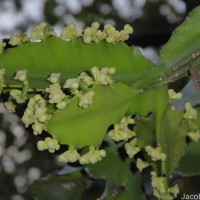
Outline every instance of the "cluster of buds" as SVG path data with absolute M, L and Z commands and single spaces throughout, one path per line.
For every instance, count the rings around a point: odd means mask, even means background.
M 73 24 L 69 24 L 66 28 L 65 26 L 62 31 L 60 36 L 64 39 L 67 40 L 71 40 L 79 37 L 82 36 L 83 30 L 83 29 L 77 27 Z
M 92 104 L 95 93 L 91 90 L 89 90 L 89 87 L 91 87 L 96 84 L 96 85 L 100 84 L 101 85 L 107 85 L 113 83 L 112 76 L 115 72 L 115 68 L 102 68 L 100 71 L 97 67 L 93 67 L 91 70 L 92 75 L 93 77 L 90 76 L 84 72 L 81 73 L 77 78 L 73 78 L 66 80 L 65 84 L 62 87 L 70 90 L 72 94 L 76 95 L 79 99 L 79 106 L 83 108 L 86 108 Z M 81 91 L 78 90 L 80 89 Z
M 5 108 L 9 111 L 7 112 L 14 113 L 16 110 L 16 106 L 12 101 L 8 101 L 4 103 Z
M 127 143 L 125 144 L 125 148 L 126 152 L 130 158 L 133 158 L 140 150 L 140 149 L 137 145 L 137 138 L 132 139 L 129 143 Z
M 193 108 L 191 104 L 192 103 L 187 102 L 185 105 L 185 112 L 183 116 L 184 118 L 188 120 L 195 119 L 197 118 L 197 113 L 196 109 Z
M 43 130 L 46 130 L 46 123 L 47 121 L 50 117 L 47 113 L 46 101 L 43 99 L 41 95 L 38 94 L 29 100 L 28 105 L 21 120 L 25 125 L 27 127 L 32 124 L 32 127 L 35 135 L 40 134 L 41 134 Z
M 21 90 L 16 89 L 12 89 L 10 92 L 10 96 L 12 100 L 13 99 L 19 104 L 25 103 L 26 99 L 27 98 L 23 95 Z
M 20 45 L 29 41 L 28 35 L 24 33 L 14 33 L 16 34 L 12 34 L 10 37 L 9 45 L 10 44 L 14 46 L 19 45 Z
M 139 158 L 136 160 L 136 166 L 141 173 L 143 169 L 149 166 L 149 163 L 146 162 Z
M 160 146 L 158 146 L 155 148 L 154 148 L 150 146 L 147 146 L 146 145 L 145 150 L 149 156 L 150 156 L 153 161 L 162 160 L 160 161 L 164 161 L 166 160 L 166 156 L 163 152 L 162 154 L 162 150 Z
M 79 153 L 77 151 L 73 146 L 69 146 L 69 149 L 65 152 L 61 154 L 60 154 L 58 158 L 59 162 L 73 162 L 71 163 L 78 161 L 80 157 Z
M 154 196 L 155 196 L 159 199 L 168 199 L 172 200 L 177 197 L 177 196 L 179 192 L 178 185 L 172 186 L 174 187 L 167 188 L 166 182 L 166 178 L 165 177 L 161 177 L 157 176 L 157 173 L 153 171 L 152 173 L 151 171 L 151 177 L 152 175 L 151 180 L 152 186 L 154 190 Z
M 116 69 L 114 67 L 110 68 L 102 68 L 100 71 L 96 66 L 92 68 L 91 71 L 91 72 L 93 76 L 95 81 L 101 85 L 107 85 L 113 83 L 112 76 L 116 71 Z
M 61 74 L 59 73 L 52 73 L 47 80 L 51 83 L 53 84 L 49 86 L 49 87 L 44 90 L 48 93 L 49 93 L 49 103 L 52 104 L 56 104 L 56 106 L 58 109 L 62 109 L 65 108 L 68 102 L 67 100 L 68 100 L 67 96 L 64 94 L 62 90 L 60 85 L 60 81 L 59 79 Z
M 94 42 L 97 43 L 102 40 L 103 40 L 107 37 L 107 33 L 106 35 L 105 31 L 103 31 L 99 30 L 100 24 L 97 22 L 93 22 L 91 25 L 91 27 L 88 27 L 84 29 L 83 37 L 83 41 L 86 43 Z
M 114 125 L 114 129 L 110 131 L 109 130 L 108 136 L 115 141 L 127 140 L 135 136 L 136 135 L 134 131 L 133 131 L 128 127 L 130 124 L 134 124 L 135 123 L 134 119 L 131 118 L 131 116 L 127 116 L 125 117 L 121 120 L 119 124 Z
M 42 141 L 38 141 L 37 146 L 38 150 L 43 151 L 43 150 L 47 150 L 51 153 L 53 153 L 57 150 L 59 150 L 60 146 L 57 140 L 54 138 L 46 137 L 44 141 L 40 140 Z
M 75 26 L 74 24 L 70 24 L 62 30 L 61 35 L 62 38 L 66 40 L 69 40 L 74 39 L 80 37 L 82 37 L 84 42 L 86 43 L 90 43 L 92 42 L 97 43 L 103 40 L 104 40 L 109 43 L 123 42 L 129 38 L 129 34 L 132 34 L 133 32 L 133 28 L 129 25 L 128 24 L 124 26 L 124 29 L 120 31 L 116 30 L 111 24 L 108 24 L 104 25 L 104 30 L 101 30 L 99 29 L 100 25 L 98 22 L 93 22 L 90 27 L 85 28 L 84 30 Z
M 4 43 L 2 39 L 0 39 L 0 53 L 1 55 L 4 51 L 4 48 L 6 45 L 5 41 Z
M 175 100 L 181 99 L 182 97 L 182 93 L 178 92 L 177 94 L 173 89 L 169 89 L 168 92 L 169 99 L 172 101 Z
M 125 25 L 123 30 L 119 31 L 116 30 L 115 27 L 114 27 L 110 24 L 106 24 L 104 27 L 104 31 L 105 31 L 107 35 L 106 40 L 109 43 L 123 42 L 129 38 L 129 34 L 132 34 L 133 32 L 133 28 L 129 25 L 127 24 Z
M 89 152 L 80 157 L 79 161 L 81 165 L 82 164 L 95 164 L 97 162 L 102 160 L 102 158 L 106 157 L 106 152 L 105 150 L 101 150 L 95 149 L 95 147 L 94 146 L 90 146 L 89 151 Z
M 45 23 L 41 23 L 35 27 L 30 34 L 30 39 L 33 41 L 43 40 L 51 36 L 57 35 L 56 34 L 52 27 L 51 27 Z

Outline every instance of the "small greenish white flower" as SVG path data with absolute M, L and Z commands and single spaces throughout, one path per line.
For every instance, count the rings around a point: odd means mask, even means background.
M 50 93 L 49 94 L 49 103 L 53 104 L 56 103 L 56 104 L 62 101 L 65 97 L 66 96 L 61 89 L 60 85 L 58 84 L 54 84 L 50 85 L 47 89 L 46 87 L 46 92 Z
M 47 145 L 45 141 L 38 141 L 37 143 L 37 147 L 39 151 L 43 151 L 48 149 Z
M 196 142 L 198 142 L 200 138 L 200 134 L 199 130 L 195 130 L 197 131 L 192 131 L 188 132 L 188 137 L 189 135 L 190 139 Z
M 77 78 L 74 78 L 66 80 L 65 85 L 64 83 L 63 88 L 71 89 L 73 92 L 73 90 L 77 90 L 79 87 L 79 79 Z
M 60 146 L 57 140 L 54 138 L 46 137 L 48 138 L 44 138 L 46 139 L 44 140 L 47 146 L 48 151 L 51 153 L 53 153 L 57 150 L 59 150 Z
M 66 27 L 64 27 L 61 33 L 61 37 L 64 39 L 71 39 L 69 40 L 77 38 L 81 36 L 82 36 L 83 29 L 77 27 L 73 24 L 70 24 Z
M 57 35 L 56 34 L 52 27 L 51 27 L 45 23 L 41 23 L 35 27 L 30 34 L 30 39 L 34 41 L 42 40 L 51 36 Z
M 44 124 L 37 121 L 35 121 L 35 122 L 32 126 L 33 131 L 34 135 L 37 135 L 42 133 L 42 131 L 46 129 L 45 125 Z
M 197 113 L 196 109 L 193 108 L 190 102 L 187 102 L 185 105 L 185 110 L 186 108 L 184 115 L 182 116 L 186 119 L 190 119 L 188 120 L 192 119 L 196 119 L 197 117 Z
M 140 149 L 137 145 L 137 138 L 132 139 L 129 143 L 127 143 L 125 144 L 125 148 L 126 152 L 130 158 L 133 158 L 140 150 Z
M 83 72 L 82 72 L 78 78 L 80 82 L 81 79 L 83 81 L 88 85 L 86 86 L 90 86 L 94 84 L 94 82 L 93 78 L 88 75 L 87 73 Z
M 56 104 L 56 107 L 59 109 L 64 109 L 68 103 L 69 102 L 64 101 L 60 101 L 60 102 Z
M 51 82 L 53 85 L 55 83 L 59 83 L 59 80 L 61 73 L 52 73 L 47 80 Z
M 70 149 L 65 152 L 61 154 L 60 154 L 58 158 L 59 162 L 75 162 L 79 160 L 80 156 L 80 155 L 77 151 L 73 146 L 71 146 L 68 148 Z
M 24 43 L 29 41 L 28 35 L 24 33 L 14 33 L 16 34 L 12 34 L 10 37 L 9 45 L 10 44 L 14 46 L 17 45 L 20 45 Z
M 94 164 L 99 161 L 103 159 L 102 158 L 106 156 L 106 151 L 104 150 L 98 150 L 94 148 L 96 147 L 92 146 L 89 148 L 89 152 L 82 156 L 81 156 L 79 160 L 80 164 L 87 164 L 91 163 Z
M 154 196 L 155 196 L 159 197 L 157 198 L 160 199 L 161 195 L 167 192 L 166 186 L 165 183 L 165 177 L 158 177 L 156 173 L 157 172 L 151 172 L 152 177 L 151 178 L 152 188 L 153 186 L 154 192 Z
M 24 124 L 26 128 L 30 125 L 34 123 L 34 122 L 33 118 L 28 115 L 29 114 L 24 113 L 21 119 L 21 120 Z
M 154 148 L 150 146 L 146 146 L 145 149 L 145 150 L 151 158 L 153 161 L 162 160 L 160 161 L 164 161 L 166 160 L 166 156 L 163 152 L 162 154 L 162 150 L 160 146 L 156 147 L 157 148 Z
M 4 48 L 6 45 L 5 41 L 4 43 L 2 39 L 0 39 L 0 53 L 1 55 L 4 51 Z
M 16 105 L 11 101 L 8 101 L 4 103 L 5 108 L 10 112 L 13 113 L 17 110 L 14 109 L 16 109 Z
M 132 27 L 128 24 L 127 23 L 124 27 L 124 31 L 128 34 L 132 34 L 134 31 Z
M 88 91 L 87 93 L 83 94 L 80 98 L 79 102 L 79 106 L 83 108 L 87 108 L 89 106 L 93 103 L 93 98 L 95 94 L 93 91 Z
M 179 193 L 180 192 L 177 184 L 175 185 L 174 186 L 167 189 L 168 192 L 172 194 L 176 199 L 177 197 L 177 196 Z
M 149 166 L 149 163 L 146 162 L 139 158 L 138 158 L 136 162 L 136 165 L 140 172 L 145 168 Z
M 133 124 L 135 123 L 134 119 L 131 118 L 131 116 L 127 116 L 125 117 L 121 120 L 119 124 L 114 125 L 114 130 L 109 131 L 108 136 L 115 141 L 126 140 L 127 140 L 135 136 L 136 135 L 134 131 L 130 130 L 128 126 L 129 124 Z
M 96 66 L 92 68 L 91 71 L 91 72 L 93 76 L 95 81 L 100 84 L 103 85 L 107 85 L 113 83 L 112 78 L 112 76 L 115 72 L 115 68 L 102 68 L 100 71 Z
M 17 89 L 12 89 L 10 92 L 10 96 L 18 103 L 20 104 L 25 103 L 26 98 L 22 96 L 22 91 Z
M 14 78 L 15 80 L 19 80 L 19 81 L 23 82 L 27 81 L 27 70 L 19 70 L 18 72 L 17 70 L 16 76 Z
M 182 93 L 178 92 L 180 93 L 176 93 L 173 89 L 169 89 L 168 91 L 169 99 L 172 100 L 177 100 L 182 98 Z

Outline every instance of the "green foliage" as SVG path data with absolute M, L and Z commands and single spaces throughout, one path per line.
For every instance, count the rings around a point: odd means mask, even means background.
M 52 28 L 43 24 L 35 29 L 40 29 L 39 34 L 43 41 L 37 42 L 28 41 L 27 36 L 23 34 L 17 40 L 19 46 L 5 51 L 0 57 L 0 68 L 6 68 L 0 70 L 0 87 L 3 99 L 7 97 L 10 102 L 5 103 L 10 110 L 15 110 L 15 106 L 24 113 L 22 119 L 26 126 L 32 125 L 35 134 L 40 134 L 44 130 L 49 132 L 53 139 L 49 137 L 38 143 L 38 150 L 48 150 L 52 153 L 62 145 L 69 145 L 68 150 L 62 154 L 62 160 L 69 162 L 92 163 L 96 165 L 86 165 L 85 169 L 90 177 L 100 180 L 105 179 L 106 183 L 105 190 L 97 196 L 107 199 L 116 199 L 120 200 L 137 198 L 146 199 L 141 189 L 141 178 L 138 172 L 134 173 L 131 169 L 131 165 L 135 165 L 141 173 L 149 164 L 152 171 L 150 180 L 152 185 L 152 195 L 160 199 L 173 199 L 177 197 L 178 187 L 170 185 L 170 179 L 180 162 L 179 170 L 188 174 L 195 174 L 200 172 L 195 167 L 187 168 L 186 163 L 191 161 L 198 156 L 200 150 L 197 143 L 190 144 L 184 156 L 181 160 L 187 146 L 186 141 L 187 136 L 196 141 L 200 136 L 200 114 L 187 102 L 185 111 L 177 110 L 172 107 L 173 100 L 182 96 L 172 90 L 168 91 L 170 82 L 174 81 L 182 76 L 186 76 L 186 72 L 191 65 L 195 66 L 199 64 L 199 44 L 198 39 L 200 30 L 198 26 L 200 15 L 200 8 L 196 8 L 185 22 L 177 28 L 169 41 L 163 48 L 161 52 L 161 67 L 157 67 L 144 58 L 137 49 L 120 42 L 128 37 L 124 30 L 120 32 L 110 25 L 105 26 L 105 30 L 99 32 L 103 38 L 99 41 L 97 30 L 99 26 L 96 22 L 83 32 L 71 25 L 65 30 L 69 30 L 67 41 L 55 36 Z M 45 181 L 40 181 L 30 186 L 29 191 L 40 200 L 58 198 L 52 188 L 57 188 L 61 199 L 81 199 L 87 189 L 83 184 L 91 184 L 78 172 L 71 175 L 50 178 L 44 186 Z M 120 141 L 114 142 L 106 139 L 105 134 L 111 130 Z M 120 157 L 119 151 L 124 148 L 129 156 Z M 107 145 L 106 152 L 99 147 L 104 139 Z M 89 153 L 83 154 L 86 148 L 79 149 L 89 145 Z M 75 188 L 69 187 L 65 188 L 63 184 L 70 185 L 72 181 Z M 82 80 L 80 74 L 84 71 L 86 79 Z M 80 186 L 80 191 L 73 195 L 74 191 Z M 39 37 L 34 31 L 30 36 Z M 16 34 L 12 39 L 15 45 Z M 4 46 L 1 40 L 1 52 Z M 40 185 L 38 194 L 36 185 Z M 192 131 L 197 135 L 190 136 Z M 80 104 L 81 97 L 84 105 Z M 112 77 L 116 68 L 116 74 Z M 11 90 L 18 88 L 23 90 Z M 26 79 L 26 70 L 28 74 Z
M 167 44 L 164 45 L 161 51 L 161 55 L 160 59 L 161 65 L 165 66 L 166 71 L 171 70 L 172 70 L 173 67 L 178 68 L 184 65 L 184 64 L 188 64 L 194 59 L 198 59 L 199 46 L 200 44 L 199 39 L 200 29 L 199 25 L 200 11 L 200 7 L 196 7 L 189 15 L 186 19 L 184 23 L 183 23 L 177 28 L 176 28 Z M 198 61 L 194 61 L 197 62 L 196 64 L 200 62 Z
M 184 151 L 185 151 L 186 146 L 187 126 L 184 122 L 183 119 L 183 113 L 180 111 L 176 110 L 172 110 L 171 106 L 168 106 L 167 108 L 164 116 L 161 123 L 161 146 L 164 153 L 166 154 L 167 158 L 165 162 L 166 172 L 167 178 L 168 176 L 169 178 L 176 168 Z

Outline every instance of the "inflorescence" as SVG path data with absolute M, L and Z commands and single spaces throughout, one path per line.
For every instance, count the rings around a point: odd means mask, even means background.
M 90 27 L 87 27 L 84 29 L 78 27 L 74 24 L 70 24 L 62 29 L 60 36 L 63 40 L 69 41 L 72 40 L 79 38 L 85 43 L 90 43 L 92 42 L 97 43 L 101 41 L 105 41 L 108 43 L 116 43 L 123 42 L 129 38 L 129 35 L 133 33 L 133 28 L 128 24 L 125 25 L 123 30 L 119 31 L 114 27 L 110 24 L 105 24 L 103 30 L 99 29 L 101 25 L 97 22 L 93 22 Z M 10 38 L 9 44 L 14 46 L 21 45 L 24 43 L 31 41 L 32 42 L 36 42 L 44 40 L 49 37 L 54 36 L 56 36 L 56 33 L 53 28 L 48 25 L 44 23 L 42 23 L 38 25 L 31 31 L 30 36 L 28 34 L 24 33 L 16 33 L 11 35 Z M 4 52 L 4 48 L 6 44 L 4 43 L 2 39 L 0 41 L 0 54 Z
M 23 114 L 21 119 L 27 129 L 30 125 L 33 130 L 33 135 L 38 135 L 43 133 L 43 131 L 48 131 L 48 121 L 53 117 L 54 113 L 57 109 L 64 109 L 70 103 L 73 98 L 79 98 L 78 106 L 83 109 L 87 109 L 92 104 L 95 99 L 95 87 L 98 87 L 99 85 L 104 86 L 114 83 L 111 76 L 116 72 L 115 68 L 104 68 L 100 69 L 95 66 L 91 70 L 91 72 L 82 72 L 78 77 L 69 79 L 65 81 L 62 86 L 60 80 L 61 73 L 52 73 L 45 79 L 49 82 L 49 86 L 38 93 L 34 94 L 29 94 L 29 90 L 28 73 L 25 69 L 17 71 L 14 75 L 13 80 L 17 81 L 21 83 L 21 89 L 11 89 L 9 95 L 8 100 L 4 104 L 8 111 L 12 112 L 16 112 L 16 109 L 19 104 L 22 104 L 26 106 Z M 68 150 L 60 155 L 58 159 L 61 162 L 74 162 L 78 161 L 82 164 L 96 163 L 106 156 L 106 152 L 92 146 L 89 147 L 89 152 L 81 156 L 78 151 L 79 150 L 70 145 Z M 52 153 L 60 149 L 60 145 L 56 138 L 48 137 L 38 142 L 37 146 L 40 151 L 47 150 Z M 6 69 L 0 69 L 0 81 L 1 91 L 3 91 L 5 84 L 5 77 Z M 54 109 L 52 110 L 52 105 Z

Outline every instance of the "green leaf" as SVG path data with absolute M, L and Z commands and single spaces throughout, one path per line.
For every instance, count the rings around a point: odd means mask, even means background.
M 189 145 L 188 145 L 184 155 L 181 160 L 180 163 L 178 170 L 179 171 L 185 175 L 190 175 L 188 176 L 196 175 L 200 175 L 200 141 L 196 142 L 190 142 Z M 195 119 L 194 121 L 198 126 L 199 132 L 200 130 L 200 108 L 198 108 L 197 111 L 198 113 L 196 121 Z
M 181 158 L 184 153 L 186 146 L 187 126 L 184 122 L 183 119 L 183 112 L 178 110 L 172 110 L 171 105 L 169 105 L 166 110 L 165 114 L 161 123 L 161 143 L 162 151 L 166 154 L 167 158 L 165 162 L 165 166 L 166 172 L 167 177 L 170 177 L 174 170 L 176 169 Z
M 156 126 L 155 130 L 156 132 L 157 143 L 160 139 L 160 126 L 162 118 L 169 100 L 168 95 L 167 87 L 165 86 L 161 86 L 163 87 L 153 88 L 155 89 L 150 89 L 136 96 L 133 100 L 128 110 L 128 114 L 135 114 L 141 116 L 145 116 L 150 113 L 152 112 L 155 118 Z
M 122 119 L 126 112 L 130 104 L 132 98 L 136 95 L 136 91 L 125 85 L 120 83 L 115 83 L 108 86 L 97 86 L 94 90 L 95 94 L 94 99 L 92 105 L 85 109 L 78 107 L 78 98 L 75 97 L 68 106 L 62 110 L 57 110 L 52 118 L 48 124 L 48 131 L 55 137 L 63 144 L 73 145 L 80 148 L 86 145 L 92 145 L 96 146 L 100 145 L 107 130 L 110 125 L 117 123 Z
M 145 199 L 144 194 L 141 189 L 141 174 L 139 173 L 133 174 L 133 173 L 130 168 L 131 163 L 130 159 L 125 160 L 121 160 L 118 154 L 117 146 L 112 142 L 110 142 L 110 145 L 106 150 L 107 155 L 106 156 L 102 162 L 99 162 L 94 165 L 88 165 L 87 168 L 89 169 L 89 173 L 91 173 L 95 178 L 102 179 L 102 178 L 106 180 L 107 182 L 107 187 L 105 192 L 103 193 L 107 195 L 105 199 L 108 200 L 114 199 L 119 200 L 132 200 L 135 198 L 138 200 L 143 200 Z M 112 197 L 113 191 L 115 194 L 115 191 L 117 192 L 116 196 Z M 124 187 L 124 190 L 118 191 L 120 187 Z
M 200 49 L 200 39 L 199 41 L 200 29 L 199 23 L 200 15 L 200 5 L 193 10 L 182 24 L 177 28 L 175 30 L 172 35 L 170 39 L 163 47 L 161 51 L 161 55 L 160 59 L 161 65 L 165 65 L 165 67 L 167 70 L 172 68 L 175 65 L 181 66 L 189 60 L 192 60 L 192 54 L 199 51 Z
M 61 83 L 62 83 L 69 78 L 75 77 L 84 71 L 90 70 L 94 65 L 100 68 L 105 67 L 115 67 L 117 71 L 114 79 L 131 85 L 140 80 L 140 85 L 147 81 L 149 81 L 147 77 L 152 80 L 160 73 L 159 68 L 156 67 L 146 59 L 143 56 L 135 47 L 128 47 L 125 43 L 111 44 L 104 42 L 85 44 L 81 39 L 76 39 L 69 41 L 65 41 L 58 37 L 53 36 L 41 42 L 29 42 L 15 48 L 7 49 L 4 53 L 0 55 L 0 68 L 6 68 L 6 73 L 5 78 L 6 84 L 19 85 L 18 81 L 13 81 L 13 76 L 16 71 L 22 69 L 26 69 L 28 72 L 28 78 L 31 88 L 42 89 L 40 88 L 45 87 L 49 84 L 46 80 L 48 76 L 52 73 L 60 72 L 62 74 L 61 79 Z
M 68 175 L 59 175 L 50 177 L 50 178 L 38 180 L 28 187 L 27 192 L 27 194 L 31 195 L 37 199 L 38 200 L 66 200 L 74 200 L 81 199 L 82 196 L 85 189 L 85 182 L 86 182 L 80 172 L 75 172 L 75 173 Z
M 136 120 L 136 124 L 134 128 L 135 133 L 136 131 L 137 139 L 137 144 L 141 149 L 149 145 L 152 146 L 153 140 L 155 129 L 155 120 L 152 118 L 137 118 Z
M 191 142 L 188 146 L 185 153 L 180 162 L 179 167 L 177 170 L 185 175 L 191 176 L 196 175 L 200 175 L 200 141 L 198 142 Z

